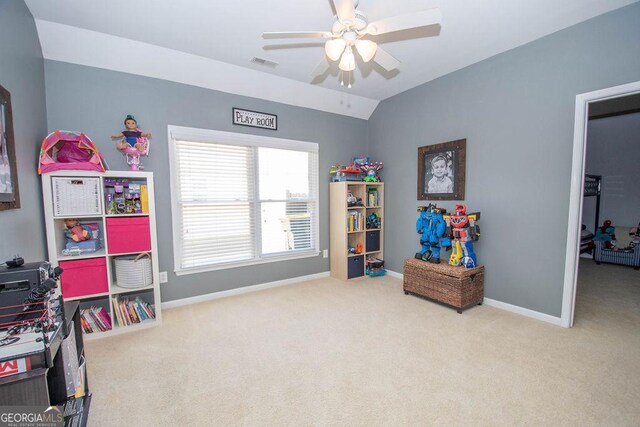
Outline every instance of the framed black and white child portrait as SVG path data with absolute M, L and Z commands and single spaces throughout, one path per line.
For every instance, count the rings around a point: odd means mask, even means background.
M 418 187 L 417 200 L 464 200 L 465 194 L 465 171 L 466 149 L 466 139 L 457 140 L 418 148 Z

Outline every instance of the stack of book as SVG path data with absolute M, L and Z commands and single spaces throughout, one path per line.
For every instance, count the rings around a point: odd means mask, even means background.
M 378 191 L 375 189 L 369 189 L 368 194 L 368 202 L 367 206 L 370 207 L 376 207 L 380 205 L 379 195 Z
M 364 218 L 363 214 L 359 212 L 351 211 L 349 213 L 348 228 L 348 232 L 359 231 L 364 230 Z
M 112 329 L 112 325 L 110 316 L 103 307 L 98 307 L 92 306 L 92 307 L 80 310 L 81 315 L 80 319 L 82 328 L 85 333 L 102 332 L 107 331 Z
M 126 326 L 139 323 L 149 319 L 155 319 L 154 307 L 137 297 L 133 301 L 126 297 L 115 296 L 113 299 L 114 312 L 118 326 Z

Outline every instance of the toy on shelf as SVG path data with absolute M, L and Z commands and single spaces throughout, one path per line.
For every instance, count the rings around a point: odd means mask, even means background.
M 38 173 L 40 174 L 53 172 L 61 170 L 79 170 L 105 172 L 106 170 L 105 162 L 94 143 L 84 133 L 56 130 L 43 139 L 40 151 Z
M 476 223 L 480 218 L 480 212 L 466 214 L 466 205 L 462 204 L 455 205 L 455 213 L 445 214 L 444 217 L 446 224 L 446 231 L 445 236 L 450 237 L 453 242 L 453 251 L 448 264 L 455 266 L 461 265 L 467 268 L 474 268 L 478 266 L 476 255 L 473 249 L 473 242 L 478 240 L 480 236 L 480 228 Z
M 369 214 L 366 219 L 366 228 L 369 229 L 380 229 L 381 227 L 381 218 L 379 214 L 375 212 Z
M 65 230 L 65 236 L 67 241 L 63 250 L 62 251 L 62 255 L 67 256 L 72 256 L 81 255 L 88 252 L 94 252 L 100 249 L 99 232 L 99 226 L 97 222 L 81 223 L 79 219 L 75 218 L 64 218 Z
M 384 261 L 379 259 L 372 256 L 367 256 L 365 264 L 366 264 L 365 269 L 366 274 L 370 276 L 385 276 Z
M 375 162 L 371 163 L 367 162 L 360 168 L 367 174 L 363 180 L 366 182 L 379 182 L 381 181 L 377 173 L 383 168 L 383 162 Z
M 377 173 L 383 168 L 383 162 L 369 162 L 368 157 L 354 157 L 347 167 L 339 164 L 332 165 L 329 172 L 332 177 L 332 182 L 355 181 L 377 182 L 381 181 Z
M 353 193 L 349 192 L 347 194 L 347 206 L 350 207 L 356 207 L 363 206 L 362 199 L 354 196 Z
M 80 224 L 80 220 L 76 218 L 68 218 L 64 220 L 65 228 L 65 237 L 76 242 L 88 240 L 92 238 L 91 230 L 86 226 Z
M 339 172 L 342 167 L 340 164 L 333 164 L 335 165 L 331 165 L 330 169 L 329 174 L 333 176 L 332 179 L 332 181 L 338 181 L 334 178 L 336 178 L 336 176 Z
M 107 215 L 136 214 L 143 214 L 148 212 L 147 185 L 139 182 L 134 182 L 124 179 L 105 178 L 105 193 L 106 211 Z
M 448 247 L 452 246 L 449 238 L 445 237 L 446 225 L 443 215 L 447 210 L 439 208 L 434 204 L 428 204 L 430 205 L 418 207 L 420 215 L 416 223 L 416 231 L 421 234 L 420 241 L 422 249 L 415 254 L 415 258 L 434 263 L 440 263 L 440 252 L 441 246 Z
M 361 243 L 357 243 L 355 247 L 349 246 L 348 248 L 348 252 L 351 254 L 360 254 L 363 252 L 364 248 L 363 244 Z
M 367 193 L 368 199 L 367 207 L 379 207 L 381 203 L 380 194 L 380 193 L 376 187 L 373 187 L 368 189 Z
M 348 166 L 344 167 L 339 164 L 332 165 L 330 170 L 330 174 L 333 175 L 332 180 L 333 182 L 352 181 L 362 181 L 362 171 L 356 163 L 352 162 Z
M 117 149 L 126 156 L 127 162 L 132 171 L 138 171 L 142 167 L 140 164 L 140 155 L 148 156 L 149 152 L 149 143 L 148 138 L 150 138 L 152 134 L 144 132 L 138 128 L 136 119 L 131 115 L 127 115 L 124 121 L 125 130 L 117 134 L 112 135 L 111 138 L 119 141 L 115 144 Z

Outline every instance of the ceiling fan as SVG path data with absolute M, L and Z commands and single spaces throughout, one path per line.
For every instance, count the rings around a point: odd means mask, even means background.
M 339 69 L 345 72 L 352 72 L 355 68 L 355 62 L 354 49 L 358 53 L 364 62 L 372 60 L 388 71 L 396 69 L 401 64 L 398 60 L 381 48 L 369 38 L 393 32 L 432 25 L 441 24 L 441 14 L 438 8 L 430 9 L 383 19 L 369 23 L 365 14 L 356 9 L 358 5 L 358 0 L 332 0 L 336 11 L 336 21 L 333 25 L 331 31 L 263 32 L 263 38 L 267 39 L 288 38 L 320 38 L 329 39 L 325 44 L 326 55 L 311 74 L 315 77 L 323 74 L 331 66 L 327 59 L 334 61 L 339 61 Z M 345 84 L 343 79 L 340 84 Z

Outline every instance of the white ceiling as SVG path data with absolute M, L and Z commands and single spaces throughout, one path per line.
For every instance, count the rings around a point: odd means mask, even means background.
M 456 70 L 606 12 L 633 3 L 637 0 L 396 0 L 361 0 L 358 9 L 366 14 L 370 21 L 439 6 L 443 16 L 441 28 L 425 28 L 380 36 L 376 39 L 384 49 L 402 62 L 397 72 L 388 73 L 376 65 L 359 63 L 353 77 L 354 83 L 351 89 L 339 86 L 337 64 L 321 78 L 312 82 L 311 73 L 324 55 L 323 40 L 306 39 L 288 40 L 264 40 L 260 35 L 266 31 L 330 31 L 334 20 L 331 0 L 247 0 L 241 1 L 215 0 L 57 0 L 25 0 L 36 20 L 63 24 L 191 54 L 324 88 L 374 100 L 384 99 Z M 39 32 L 44 52 L 59 52 L 67 47 L 69 40 L 42 30 L 39 24 Z M 280 63 L 275 69 L 249 63 L 256 56 Z M 123 61 L 137 52 L 119 51 L 118 56 Z M 90 66 L 91 58 L 84 58 L 82 62 Z

